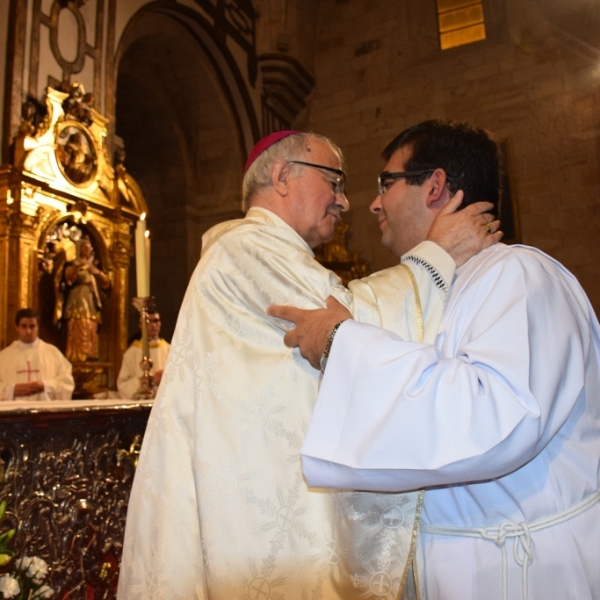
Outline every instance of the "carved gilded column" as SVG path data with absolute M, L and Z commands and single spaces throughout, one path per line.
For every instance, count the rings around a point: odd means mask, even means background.
M 3 321 L 1 344 L 5 345 L 15 337 L 12 325 L 14 316 L 18 309 L 29 306 L 36 307 L 35 287 L 36 281 L 36 230 L 38 223 L 38 210 L 34 200 L 35 188 L 26 185 L 16 189 L 10 189 L 10 181 L 6 180 L 3 192 L 3 200 L 0 206 L 0 281 L 2 288 L 0 303 L 5 317 Z
M 110 250 L 113 267 L 113 289 L 116 300 L 112 306 L 113 317 L 115 324 L 115 334 L 112 345 L 112 353 L 115 365 L 114 380 L 108 383 L 111 388 L 116 388 L 116 380 L 124 351 L 127 347 L 128 329 L 128 317 L 130 309 L 129 270 L 132 253 L 130 228 L 131 222 L 119 217 L 114 221 L 114 230 L 113 243 Z
M 8 291 L 9 237 L 9 202 L 13 202 L 9 186 L 9 177 L 12 170 L 10 166 L 2 166 L 0 169 L 0 347 L 5 347 L 7 339 L 7 318 L 8 314 L 7 307 L 9 293 Z

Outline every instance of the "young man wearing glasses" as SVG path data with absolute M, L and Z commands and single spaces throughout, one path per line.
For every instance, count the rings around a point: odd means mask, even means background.
M 142 358 L 142 344 L 140 339 L 134 341 L 125 352 L 117 381 L 117 387 L 120 397 L 125 399 L 132 398 L 140 386 L 140 379 L 143 374 L 141 366 Z M 152 368 L 150 372 L 153 386 L 156 387 L 160 384 L 170 348 L 170 344 L 160 336 L 161 320 L 158 310 L 154 308 L 148 315 L 148 320 L 147 324 L 150 355 L 152 362 Z
M 440 264 L 399 265 L 351 286 L 350 292 L 342 286 L 338 277 L 315 262 L 312 248 L 331 239 L 343 212 L 348 210 L 341 152 L 332 142 L 320 136 L 289 131 L 273 134 L 257 143 L 248 160 L 243 185 L 246 218 L 220 224 L 204 235 L 202 255 L 179 313 L 172 349 L 147 429 L 130 502 L 118 598 L 131 600 L 170 597 L 230 600 L 237 598 L 316 598 L 348 600 L 367 597 L 389 587 L 392 594 L 399 589 L 412 539 L 417 500 L 416 496 L 348 495 L 334 503 L 341 494 L 308 489 L 302 477 L 298 453 L 316 394 L 320 372 L 282 344 L 281 322 L 265 315 L 270 303 L 298 303 L 306 307 L 322 306 L 330 294 L 352 308 L 357 317 L 418 339 L 429 328 L 436 331 L 444 300 L 444 286 L 454 273 L 454 261 L 439 248 Z M 483 204 L 460 214 L 443 214 L 437 239 L 460 261 L 500 238 L 484 228 L 498 229 Z M 422 255 L 437 254 L 435 249 L 424 244 Z M 355 515 L 350 528 L 342 513 Z M 469 233 L 455 236 L 466 227 Z
M 498 244 L 482 251 L 457 269 L 435 344 L 420 344 L 393 336 L 381 329 L 353 321 L 347 310 L 339 305 L 308 312 L 279 306 L 270 312 L 298 323 L 298 329 L 285 337 L 315 365 L 329 344 L 327 367 L 302 451 L 304 473 L 309 485 L 332 488 L 377 490 L 392 492 L 425 488 L 418 558 L 421 597 L 434 600 L 530 598 L 591 599 L 600 598 L 600 571 L 596 565 L 600 549 L 600 330 L 594 311 L 578 282 L 563 266 L 534 248 Z M 499 149 L 490 134 L 469 124 L 437 121 L 427 121 L 402 132 L 383 153 L 387 162 L 372 209 L 378 216 L 385 246 L 402 254 L 427 234 L 429 225 L 458 188 L 464 190 L 466 203 L 482 196 L 497 203 L 500 195 Z

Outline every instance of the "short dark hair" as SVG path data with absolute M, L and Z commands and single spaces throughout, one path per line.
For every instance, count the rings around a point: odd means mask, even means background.
M 416 171 L 443 168 L 449 178 L 448 188 L 454 195 L 460 188 L 464 193 L 463 207 L 478 201 L 488 201 L 493 203 L 497 215 L 501 196 L 501 154 L 498 140 L 490 133 L 467 122 L 451 121 L 440 119 L 433 119 L 418 124 L 403 131 L 385 148 L 382 154 L 384 159 L 388 161 L 397 150 L 406 146 L 412 146 L 412 155 L 403 168 L 407 171 Z M 421 185 L 431 174 L 427 173 L 406 180 L 409 185 Z
M 15 318 L 15 323 L 18 327 L 21 319 L 26 318 L 35 318 L 38 325 L 39 325 L 39 313 L 35 310 L 31 308 L 24 308 L 17 311 Z

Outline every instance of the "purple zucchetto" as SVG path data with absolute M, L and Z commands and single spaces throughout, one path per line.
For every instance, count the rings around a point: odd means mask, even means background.
M 274 132 L 264 137 L 257 142 L 250 153 L 246 162 L 244 170 L 245 174 L 258 157 L 263 152 L 282 139 L 291 135 L 299 133 L 298 131 L 290 130 L 284 130 L 282 131 Z

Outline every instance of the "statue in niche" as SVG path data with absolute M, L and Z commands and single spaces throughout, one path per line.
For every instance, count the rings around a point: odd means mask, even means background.
M 66 346 L 65 355 L 72 362 L 97 361 L 99 357 L 98 330 L 101 320 L 101 313 L 103 301 L 109 298 L 111 286 L 109 276 L 99 268 L 99 262 L 94 259 L 94 251 L 89 237 L 83 235 L 77 243 L 77 256 L 74 260 L 65 262 L 62 271 L 62 286 L 64 307 L 62 311 L 62 318 L 66 324 Z

